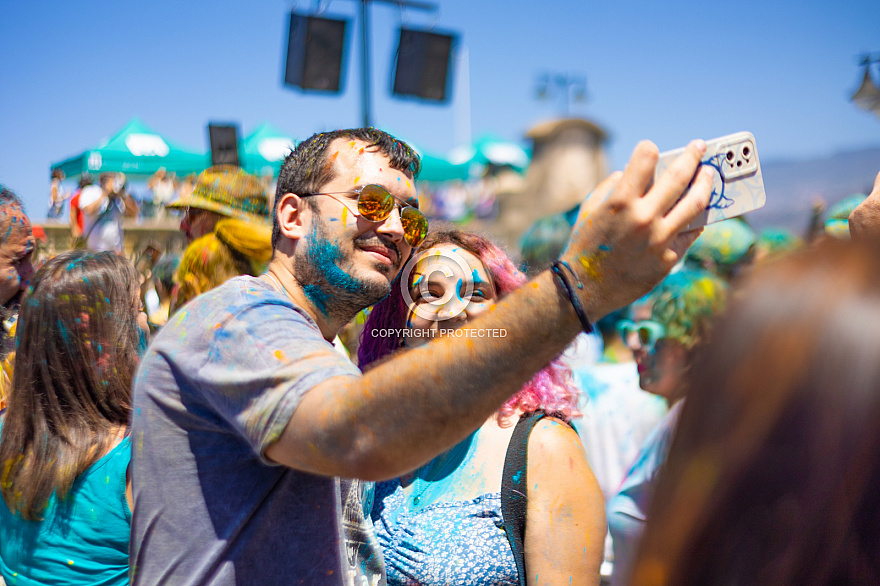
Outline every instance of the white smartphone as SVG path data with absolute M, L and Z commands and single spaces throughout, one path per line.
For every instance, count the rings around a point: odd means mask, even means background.
M 707 141 L 707 150 L 700 166 L 708 166 L 716 170 L 712 194 L 708 208 L 685 229 L 689 230 L 737 216 L 765 206 L 766 198 L 760 165 L 754 137 L 750 132 L 739 132 Z M 685 149 L 681 148 L 661 153 L 655 173 L 655 181 Z

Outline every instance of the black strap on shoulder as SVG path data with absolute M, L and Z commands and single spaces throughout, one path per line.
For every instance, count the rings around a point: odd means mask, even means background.
M 526 586 L 527 577 L 525 572 L 524 551 L 524 543 L 527 500 L 527 467 L 528 439 L 535 424 L 547 414 L 539 411 L 529 414 L 523 414 L 516 425 L 507 450 L 503 470 L 501 494 L 501 508 L 505 531 L 515 559 L 519 576 L 519 585 Z

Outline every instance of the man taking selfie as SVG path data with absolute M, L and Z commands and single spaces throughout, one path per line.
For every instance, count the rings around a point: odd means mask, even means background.
M 365 374 L 334 350 L 331 339 L 356 313 L 386 297 L 413 249 L 427 233 L 427 221 L 419 210 L 414 181 L 421 163 L 412 148 L 378 129 L 362 128 L 318 134 L 299 144 L 282 165 L 273 214 L 274 257 L 265 276 L 236 278 L 193 301 L 166 324 L 143 359 L 135 385 L 132 453 L 134 494 L 131 559 L 133 583 L 238 584 L 290 583 L 356 585 L 385 584 L 382 554 L 365 519 L 364 483 L 339 479 L 381 480 L 396 477 L 421 465 L 474 431 L 538 370 L 559 354 L 579 332 L 612 310 L 639 298 L 667 273 L 698 234 L 679 232 L 708 205 L 712 174 L 699 173 L 692 189 L 678 202 L 696 172 L 705 146 L 698 140 L 652 185 L 658 152 L 651 143 L 639 143 L 625 171 L 608 177 L 584 203 L 569 246 L 562 256 L 564 276 L 545 271 L 468 326 L 477 329 L 505 329 L 507 335 L 473 344 L 468 338 L 440 338 L 390 360 Z

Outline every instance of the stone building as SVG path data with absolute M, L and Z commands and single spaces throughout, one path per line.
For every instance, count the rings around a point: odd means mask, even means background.
M 487 230 L 511 252 L 519 251 L 519 240 L 528 228 L 539 218 L 567 210 L 581 202 L 608 174 L 608 165 L 604 146 L 608 137 L 606 131 L 593 122 L 585 119 L 569 118 L 543 122 L 536 125 L 527 132 L 526 136 L 533 141 L 533 156 L 525 177 L 518 190 L 499 194 L 499 214 L 495 222 Z

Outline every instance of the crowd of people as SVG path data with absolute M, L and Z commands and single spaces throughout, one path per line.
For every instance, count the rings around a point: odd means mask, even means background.
M 420 158 L 408 145 L 377 129 L 360 128 L 317 134 L 297 145 L 282 166 L 272 204 L 260 180 L 235 167 L 213 167 L 195 178 L 190 192 L 166 205 L 181 209 L 187 250 L 158 259 L 146 281 L 121 253 L 121 219 L 133 209 L 122 178 L 111 173 L 76 193 L 83 216 L 80 246 L 33 266 L 34 235 L 19 199 L 5 187 L 0 194 L 0 409 L 0 574 L 8 584 L 317 584 L 360 585 L 595 584 L 610 578 L 616 584 L 880 583 L 880 464 L 872 460 L 880 426 L 880 345 L 870 342 L 880 318 L 880 185 L 849 214 L 847 238 L 829 236 L 799 247 L 745 236 L 730 227 L 681 232 L 709 202 L 713 176 L 699 168 L 705 144 L 695 140 L 656 182 L 657 148 L 647 141 L 638 145 L 625 169 L 604 180 L 546 245 L 522 255 L 534 264 L 525 272 L 489 239 L 450 225 L 430 225 L 416 197 Z M 339 345 L 338 334 L 358 322 L 361 342 L 352 358 Z

